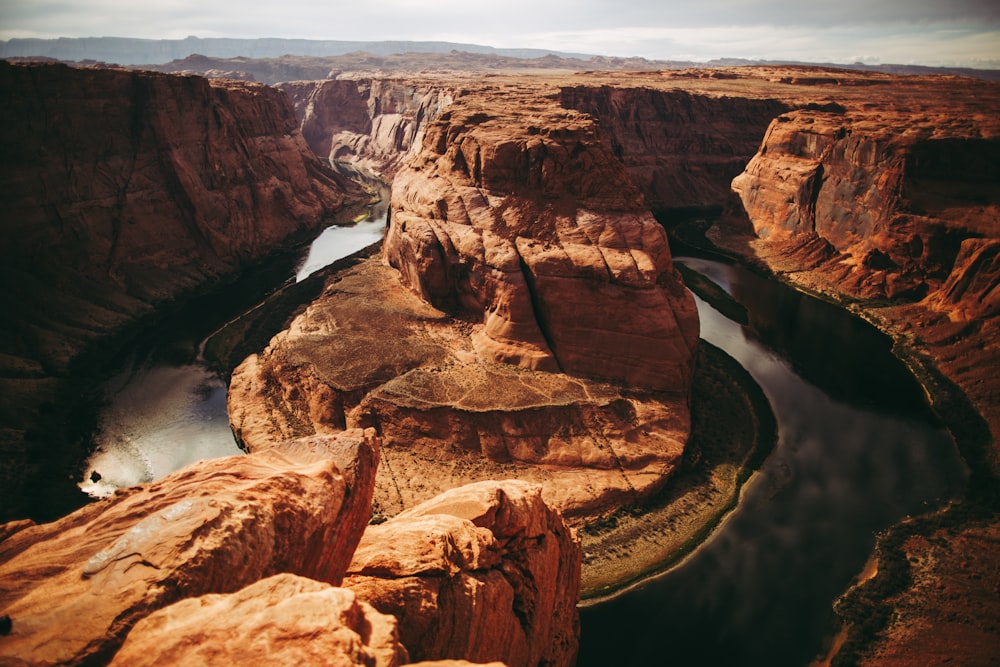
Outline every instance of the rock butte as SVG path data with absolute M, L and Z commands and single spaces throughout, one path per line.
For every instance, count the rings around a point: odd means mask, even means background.
M 318 154 L 364 165 L 394 180 L 384 264 L 374 259 L 328 279 L 323 296 L 234 373 L 230 402 L 233 427 L 258 459 L 314 457 L 317 443 L 368 427 L 381 437 L 375 511 L 400 515 L 367 531 L 348 577 L 376 608 L 393 614 L 418 656 L 443 640 L 423 627 L 469 621 L 490 628 L 482 640 L 505 642 L 509 653 L 474 658 L 522 660 L 556 637 L 556 661 L 572 660 L 574 616 L 539 587 L 530 599 L 518 577 L 554 571 L 572 588 L 575 541 L 546 503 L 580 519 L 654 492 L 676 466 L 688 432 L 686 396 L 697 324 L 649 206 L 668 222 L 703 217 L 712 242 L 801 286 L 844 301 L 907 343 L 913 362 L 935 367 L 963 391 L 986 421 L 988 461 L 971 461 L 994 484 L 998 411 L 997 328 L 1000 85 L 951 77 L 910 77 L 793 67 L 763 67 L 681 72 L 469 77 L 450 75 L 286 84 L 306 140 Z M 103 503 L 46 526 L 4 525 L 0 567 L 55 572 L 54 581 L 122 536 L 110 527 L 92 531 L 100 546 L 74 530 Z M 196 89 L 223 96 L 214 117 L 227 119 L 227 104 L 271 115 L 275 97 L 267 88 L 132 74 L 70 74 L 68 69 L 3 67 L 2 76 L 108 77 L 139 90 Z M 977 659 L 998 657 L 922 607 L 912 590 L 906 613 L 870 650 L 911 664 L 922 649 L 912 628 L 925 628 Z M 492 504 L 530 508 L 528 524 L 558 546 L 558 558 L 521 548 L 504 521 L 484 521 Z M 473 600 L 533 600 L 561 623 L 550 630 L 499 614 L 482 617 Z M 997 562 L 978 547 L 997 525 L 995 505 L 987 505 L 992 518 L 953 525 L 954 540 L 978 545 L 968 567 L 987 577 Z M 470 481 L 510 476 L 542 483 L 539 487 L 475 485 L 477 500 L 430 500 L 440 491 Z M 21 642 L 18 617 L 42 613 L 13 576 L 3 576 L 15 631 L 0 642 Z M 204 600 L 197 604 L 243 604 L 238 589 L 249 583 L 266 590 L 279 570 L 263 564 L 249 579 L 227 582 L 230 601 Z M 414 531 L 437 538 L 415 553 L 379 545 Z M 125 634 L 98 620 L 90 624 L 107 637 L 90 649 L 107 658 Z M 285 110 L 279 134 L 295 144 L 294 159 L 313 165 Z M 969 579 L 923 567 L 921 583 L 966 586 Z M 369 466 L 337 462 L 328 474 L 357 480 Z M 311 583 L 301 589 L 338 597 L 356 616 L 376 613 Z M 36 379 L 34 361 L 15 361 L 10 377 Z M 117 201 L 114 187 L 97 208 L 111 221 Z M 302 437 L 316 438 L 283 453 L 275 444 Z M 205 462 L 169 479 L 210 471 L 219 463 Z M 396 649 L 379 640 L 363 649 L 387 656 Z M 211 182 L 211 169 L 173 171 Z M 123 493 L 110 507 L 126 507 L 137 491 Z M 46 535 L 59 549 L 28 548 Z M 212 196 L 195 188 L 194 211 Z M 929 548 L 917 539 L 905 547 L 920 555 Z M 430 581 L 412 574 L 425 566 L 437 573 Z M 232 512 L 266 512 L 270 502 Z M 513 561 L 491 570 L 500 551 Z M 70 359 L 61 343 L 46 353 Z M 94 581 L 75 577 L 66 590 Z M 173 601 L 156 597 L 146 611 Z M 130 626 L 147 612 L 125 614 Z M 167 479 L 148 488 L 167 493 Z M 407 612 L 428 602 L 426 615 Z M 477 580 L 472 563 L 487 568 Z M 13 152 L 23 161 L 36 152 Z

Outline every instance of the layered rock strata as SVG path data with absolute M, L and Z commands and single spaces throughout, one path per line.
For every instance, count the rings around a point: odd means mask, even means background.
M 484 322 L 472 340 L 481 359 L 534 369 L 565 372 L 640 388 L 685 393 L 689 386 L 698 331 L 697 311 L 672 264 L 664 230 L 647 211 L 642 197 L 602 139 L 592 118 L 531 98 L 519 104 L 514 96 L 501 107 L 493 98 L 461 100 L 429 127 L 423 148 L 395 178 L 384 255 L 410 289 L 438 308 Z
M 121 491 L 109 499 L 88 506 L 53 523 L 21 528 L 0 543 L 0 608 L 11 621 L 11 631 L 0 637 L 0 657 L 29 664 L 91 664 L 108 661 L 135 623 L 152 612 L 181 599 L 212 593 L 230 593 L 271 575 L 286 572 L 334 585 L 339 584 L 367 523 L 378 448 L 373 432 L 349 431 L 336 436 L 286 443 L 252 455 L 200 462 L 149 485 Z
M 679 463 L 690 424 L 685 396 L 634 391 L 584 378 L 480 361 L 472 339 L 479 326 L 449 317 L 402 286 L 397 273 L 375 258 L 329 279 L 324 293 L 262 352 L 247 359 L 232 374 L 229 397 L 230 420 L 237 438 L 252 452 L 289 438 L 361 426 L 377 427 L 383 441 L 376 493 L 376 513 L 392 515 L 451 488 L 479 480 L 516 477 L 543 483 L 546 500 L 570 516 L 595 514 L 645 496 L 659 488 Z
M 343 584 L 379 610 L 398 618 L 400 637 L 413 659 L 466 659 L 472 661 L 501 661 L 510 665 L 540 665 L 569 666 L 575 662 L 579 631 L 576 606 L 580 575 L 580 543 L 558 514 L 544 505 L 539 487 L 516 481 L 478 483 L 449 491 L 366 531 Z
M 459 92 L 451 86 L 441 83 L 384 79 L 350 79 L 346 80 L 298 81 L 283 83 L 278 85 L 291 99 L 300 122 L 301 132 L 313 151 L 333 164 L 346 165 L 389 181 L 412 151 L 421 147 L 426 125 L 437 117 Z
M 360 199 L 361 190 L 322 165 L 304 143 L 287 97 L 263 85 L 107 69 L 74 69 L 57 65 L 12 65 L 0 62 L 0 86 L 8 95 L 0 113 L 0 165 L 3 248 L 0 275 L 8 286 L 0 299 L 4 315 L 0 330 L 0 389 L 5 397 L 0 413 L 0 438 L 5 457 L 2 479 L 4 514 L 21 509 L 21 489 L 42 457 L 39 450 L 67 440 L 64 433 L 47 434 L 79 390 L 60 395 L 64 379 L 80 366 L 82 355 L 172 301 L 234 273 L 304 233 L 318 228 L 349 202 Z M 61 468 L 45 472 L 46 479 L 66 479 L 67 473 Z M 55 458 L 72 458 L 71 453 L 57 448 Z M 90 361 L 108 356 L 94 353 Z

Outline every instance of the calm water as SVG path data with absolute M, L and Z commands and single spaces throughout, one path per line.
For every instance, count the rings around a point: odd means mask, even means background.
M 870 326 L 839 309 L 727 264 L 702 259 L 680 258 L 683 263 L 713 280 L 749 310 L 749 326 L 735 324 L 698 299 L 702 338 L 727 351 L 749 371 L 767 395 L 779 424 L 779 443 L 745 488 L 738 506 L 705 545 L 677 567 L 615 599 L 583 610 L 579 665 L 721 665 L 728 664 L 805 665 L 821 651 L 823 639 L 834 630 L 833 600 L 853 581 L 873 550 L 875 534 L 910 514 L 922 513 L 962 494 L 967 473 L 947 432 L 937 424 L 922 401 L 922 392 L 900 362 L 891 355 L 889 341 Z
M 199 360 L 200 341 L 226 323 L 227 317 L 209 321 L 220 316 L 218 312 L 189 314 L 178 327 L 154 334 L 154 340 L 129 354 L 119 373 L 101 388 L 106 401 L 99 417 L 99 428 L 80 488 L 91 496 L 109 496 L 115 489 L 153 481 L 198 460 L 241 454 L 230 429 L 226 406 L 227 386 Z M 386 218 L 384 205 L 375 208 L 368 220 L 351 226 L 330 226 L 320 234 L 294 269 L 294 281 L 301 281 L 316 271 L 382 239 Z M 275 278 L 278 283 L 287 278 L 287 272 Z M 252 292 L 261 285 L 245 290 Z M 248 301 L 246 308 L 256 305 Z

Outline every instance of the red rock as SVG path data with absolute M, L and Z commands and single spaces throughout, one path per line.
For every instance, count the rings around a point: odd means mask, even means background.
M 51 432 L 60 414 L 51 404 L 68 414 L 81 391 L 63 384 L 76 366 L 86 370 L 116 352 L 114 339 L 163 306 L 238 273 L 242 268 L 330 221 L 334 214 L 363 195 L 359 187 L 324 167 L 306 146 L 286 97 L 268 86 L 111 69 L 80 69 L 57 65 L 13 65 L 0 61 L 0 86 L 7 100 L 0 110 L 0 200 L 4 283 L 18 286 L 3 297 L 4 324 L 0 329 L 0 385 L 0 443 L 8 462 L 0 471 L 0 514 L 14 518 L 36 510 L 25 497 L 55 478 L 65 480 L 73 461 L 51 462 L 51 458 L 79 457 L 66 443 L 71 437 Z M 39 480 L 29 465 L 50 467 Z M 48 434 L 46 438 L 25 440 L 26 431 Z
M 289 572 L 338 585 L 367 521 L 377 450 L 373 434 L 351 431 L 337 437 L 296 442 L 255 454 L 199 462 L 150 485 L 121 491 L 108 500 L 94 503 L 56 522 L 25 528 L 0 543 L 0 607 L 12 620 L 13 632 L 0 638 L 0 655 L 34 664 L 76 664 L 109 659 L 134 623 L 156 609 L 186 597 L 235 591 L 270 574 Z
M 631 391 L 578 377 L 479 362 L 474 351 L 474 327 L 446 317 L 401 286 L 395 273 L 374 259 L 330 278 L 322 295 L 263 351 L 245 360 L 231 375 L 229 409 L 233 432 L 250 452 L 305 433 L 330 433 L 350 427 L 377 427 L 383 443 L 375 493 L 376 513 L 392 515 L 454 487 L 483 479 L 520 478 L 543 484 L 546 501 L 576 521 L 649 496 L 663 486 L 678 466 L 690 426 L 686 397 L 660 393 Z
M 483 319 L 473 339 L 481 358 L 541 370 L 557 370 L 641 388 L 685 392 L 689 384 L 698 332 L 696 308 L 673 268 L 664 230 L 646 210 L 641 195 L 601 139 L 592 118 L 533 98 L 517 106 L 471 96 L 458 99 L 427 131 L 422 152 L 412 157 L 393 182 L 390 225 L 383 254 L 412 290 L 443 311 Z
M 400 639 L 416 660 L 463 659 L 474 661 L 502 661 L 511 665 L 573 665 L 579 633 L 576 603 L 579 593 L 580 543 L 558 514 L 544 505 L 539 487 L 521 482 L 482 482 L 449 491 L 380 525 L 368 527 L 343 584 L 379 610 L 398 618 Z
M 314 665 L 354 665 L 370 667 L 394 667 L 408 663 L 405 650 L 398 641 L 395 618 L 379 613 L 366 603 L 357 600 L 352 591 L 290 574 L 279 574 L 257 582 L 235 593 L 207 595 L 183 600 L 151 614 L 137 623 L 110 664 L 119 666 L 221 664 Z

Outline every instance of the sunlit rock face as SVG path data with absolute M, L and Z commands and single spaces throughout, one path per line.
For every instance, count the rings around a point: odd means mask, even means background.
M 110 664 L 118 666 L 220 664 L 258 664 L 295 666 L 324 664 L 393 667 L 409 663 L 406 651 L 399 641 L 394 617 L 376 612 L 369 604 L 358 600 L 352 591 L 291 574 L 280 574 L 262 580 L 232 594 L 214 594 L 183 600 L 151 614 L 137 624 Z
M 355 430 L 333 436 L 282 443 L 263 452 L 196 463 L 153 484 L 125 490 L 52 523 L 20 528 L 0 543 L 0 608 L 11 620 L 11 632 L 0 637 L 0 655 L 30 664 L 91 664 L 108 660 L 136 622 L 159 608 L 188 597 L 236 591 L 263 578 L 286 571 L 333 585 L 339 584 L 369 518 L 378 446 L 374 433 Z
M 361 198 L 361 189 L 324 167 L 303 141 L 291 106 L 283 93 L 263 85 L 110 69 L 80 69 L 57 65 L 13 65 L 1 62 L 0 84 L 7 100 L 0 110 L 0 167 L 3 246 L 0 267 L 4 283 L 18 288 L 4 290 L 0 364 L 0 444 L 6 461 L 0 469 L 0 515 L 17 516 L 35 510 L 22 494 L 70 475 L 62 469 L 78 457 L 64 432 L 53 432 L 86 387 L 65 388 L 64 378 L 112 355 L 108 340 L 156 313 L 158 308 L 229 276 L 303 234 L 318 229 L 349 202 Z M 37 504 L 48 502 L 48 493 L 40 493 Z
M 330 278 L 323 293 L 261 352 L 246 359 L 232 374 L 229 396 L 230 421 L 237 439 L 251 452 L 286 439 L 359 427 L 378 428 L 383 443 L 375 493 L 376 513 L 392 516 L 446 490 L 480 480 L 518 478 L 543 484 L 545 501 L 577 521 L 656 492 L 677 468 L 691 427 L 686 396 L 658 392 L 642 392 L 563 373 L 526 369 L 479 359 L 474 338 L 482 326 L 455 319 L 429 305 L 400 283 L 398 273 L 375 258 Z
M 664 231 L 645 208 L 643 198 L 600 137 L 593 118 L 538 99 L 501 101 L 487 95 L 460 99 L 427 129 L 422 151 L 412 158 L 394 180 L 390 224 L 383 254 L 414 292 L 443 311 L 481 319 L 483 326 L 474 338 L 477 353 L 484 359 L 535 369 L 564 372 L 646 389 L 685 392 L 689 386 L 698 327 L 694 304 L 672 265 Z
M 574 664 L 579 633 L 576 603 L 579 593 L 580 549 L 578 540 L 558 514 L 544 505 L 539 487 L 515 481 L 477 483 L 449 491 L 406 512 L 381 525 L 368 527 L 343 584 L 381 611 L 398 618 L 400 638 L 414 659 L 467 659 L 471 661 L 501 661 L 510 665 L 542 665 L 567 666 Z

